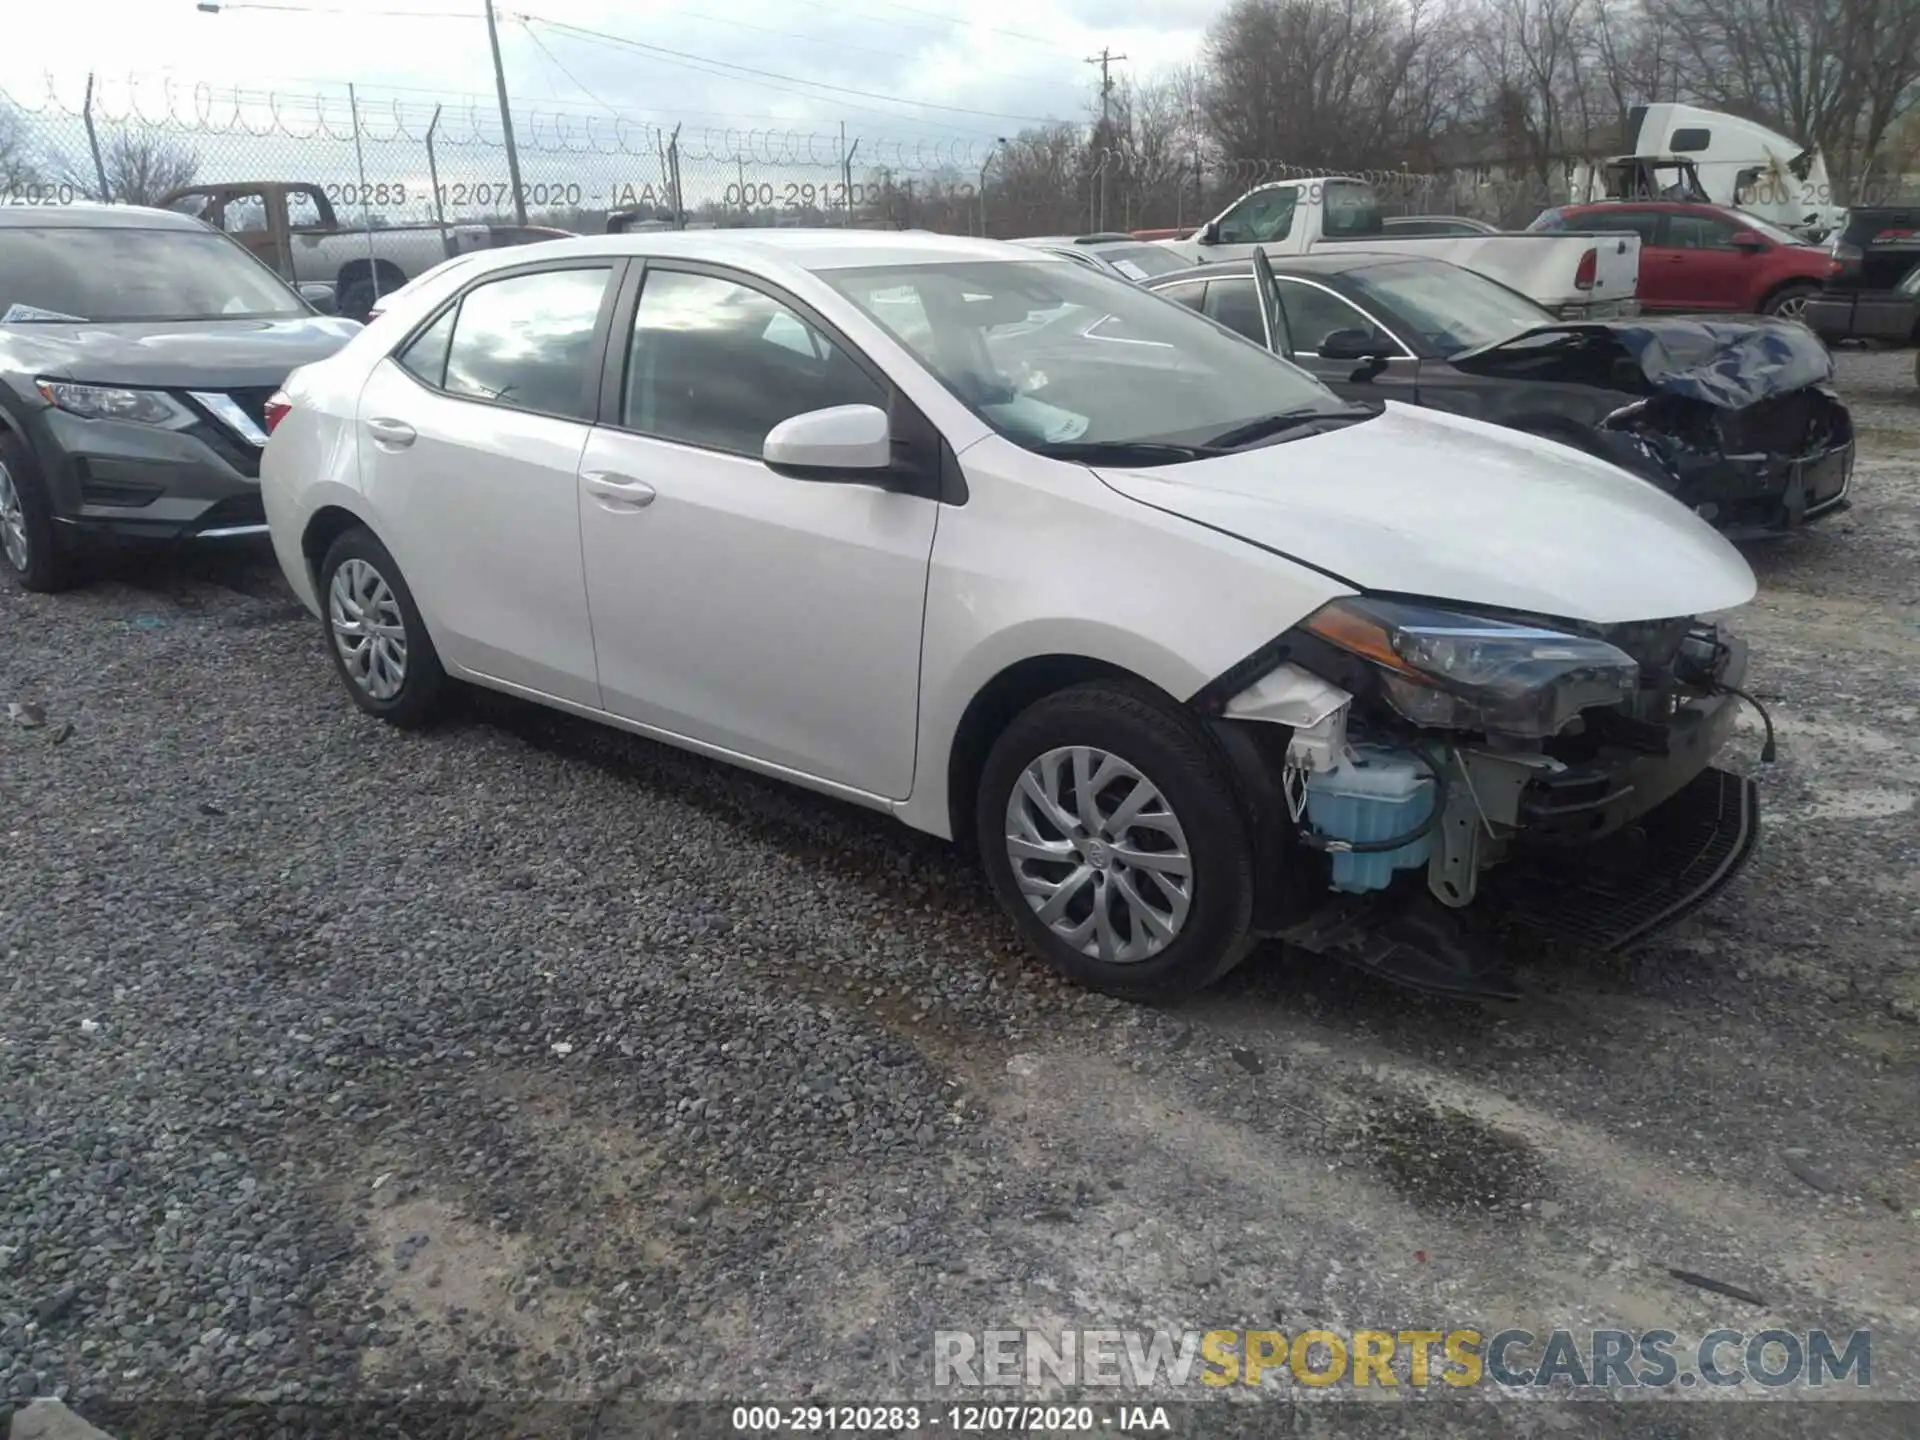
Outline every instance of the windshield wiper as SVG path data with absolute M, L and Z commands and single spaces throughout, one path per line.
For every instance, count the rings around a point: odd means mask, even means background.
M 1206 448 L 1216 452 L 1230 451 L 1249 444 L 1323 421 L 1346 423 L 1371 418 L 1380 413 L 1379 409 L 1365 405 L 1356 405 L 1330 410 L 1309 409 L 1277 413 L 1248 422 L 1210 438 L 1206 443 Z
M 1223 453 L 1211 446 L 1189 445 L 1147 441 L 1121 440 L 1045 442 L 1028 447 L 1035 452 L 1049 458 L 1126 466 L 1154 466 L 1192 461 Z

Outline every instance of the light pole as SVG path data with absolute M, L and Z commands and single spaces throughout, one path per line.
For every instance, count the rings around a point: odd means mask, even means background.
M 495 15 L 493 0 L 483 0 L 484 9 L 517 224 L 524 226 L 527 222 L 526 206 Z M 216 15 L 231 10 L 256 10 L 289 13 L 339 13 L 337 8 L 296 4 L 260 3 L 256 0 L 236 0 L 235 4 L 223 0 L 198 0 L 196 8 L 199 12 Z M 419 18 L 461 18 L 451 13 L 408 11 L 391 13 L 406 14 Z

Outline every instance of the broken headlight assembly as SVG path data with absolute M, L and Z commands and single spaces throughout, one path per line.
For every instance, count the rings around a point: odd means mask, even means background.
M 1637 693 L 1640 664 L 1620 648 L 1594 637 L 1417 602 L 1351 597 L 1328 603 L 1300 624 L 1300 630 L 1366 663 L 1389 707 L 1415 726 L 1480 732 L 1540 740 L 1557 734 L 1584 709 L 1621 703 Z

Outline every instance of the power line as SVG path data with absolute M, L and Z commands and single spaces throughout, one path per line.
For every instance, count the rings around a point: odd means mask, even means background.
M 760 81 L 771 80 L 896 104 L 976 117 L 1022 121 L 1037 124 L 1055 124 L 1054 118 L 995 111 L 916 100 L 907 97 L 821 82 L 718 60 L 536 16 L 527 15 L 518 17 L 545 25 L 557 31 L 701 66 L 708 66 Z
M 643 58 L 718 78 L 744 81 L 762 88 L 796 96 L 816 104 L 831 102 L 838 109 L 873 115 L 897 124 L 914 125 L 975 139 L 984 138 L 981 130 L 957 125 L 952 122 L 887 110 L 834 96 L 828 97 L 778 84 L 733 74 L 724 69 L 709 68 L 714 64 L 726 63 L 668 59 L 647 53 Z M 615 43 L 649 49 L 639 43 L 613 38 Z M 665 109 L 654 113 L 679 115 L 687 112 Z M 793 123 L 792 117 L 776 117 Z M 568 35 L 577 40 L 583 37 Z
M 650 9 L 648 14 L 671 15 L 704 23 L 710 23 L 833 48 L 838 50 L 912 61 L 922 58 L 915 53 L 843 42 L 835 38 L 783 30 L 680 7 Z M 1078 87 L 1054 78 L 968 66 L 971 74 L 989 76 L 1060 89 L 1078 90 Z M 932 31 L 933 27 L 911 27 Z

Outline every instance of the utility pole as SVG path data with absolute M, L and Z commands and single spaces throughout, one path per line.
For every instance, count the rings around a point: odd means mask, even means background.
M 1101 123 L 1100 128 L 1101 145 L 1098 160 L 1098 198 L 1099 214 L 1093 225 L 1097 231 L 1105 228 L 1108 209 L 1107 201 L 1108 167 L 1112 145 L 1110 102 L 1113 82 L 1110 72 L 1111 63 L 1128 59 L 1124 54 L 1115 55 L 1105 46 L 1097 56 L 1087 57 L 1083 63 L 1100 66 Z
M 510 106 L 499 41 L 493 0 L 485 0 L 485 13 L 494 71 L 511 187 L 513 194 L 516 223 L 522 226 L 527 224 L 526 205 L 511 117 Z

